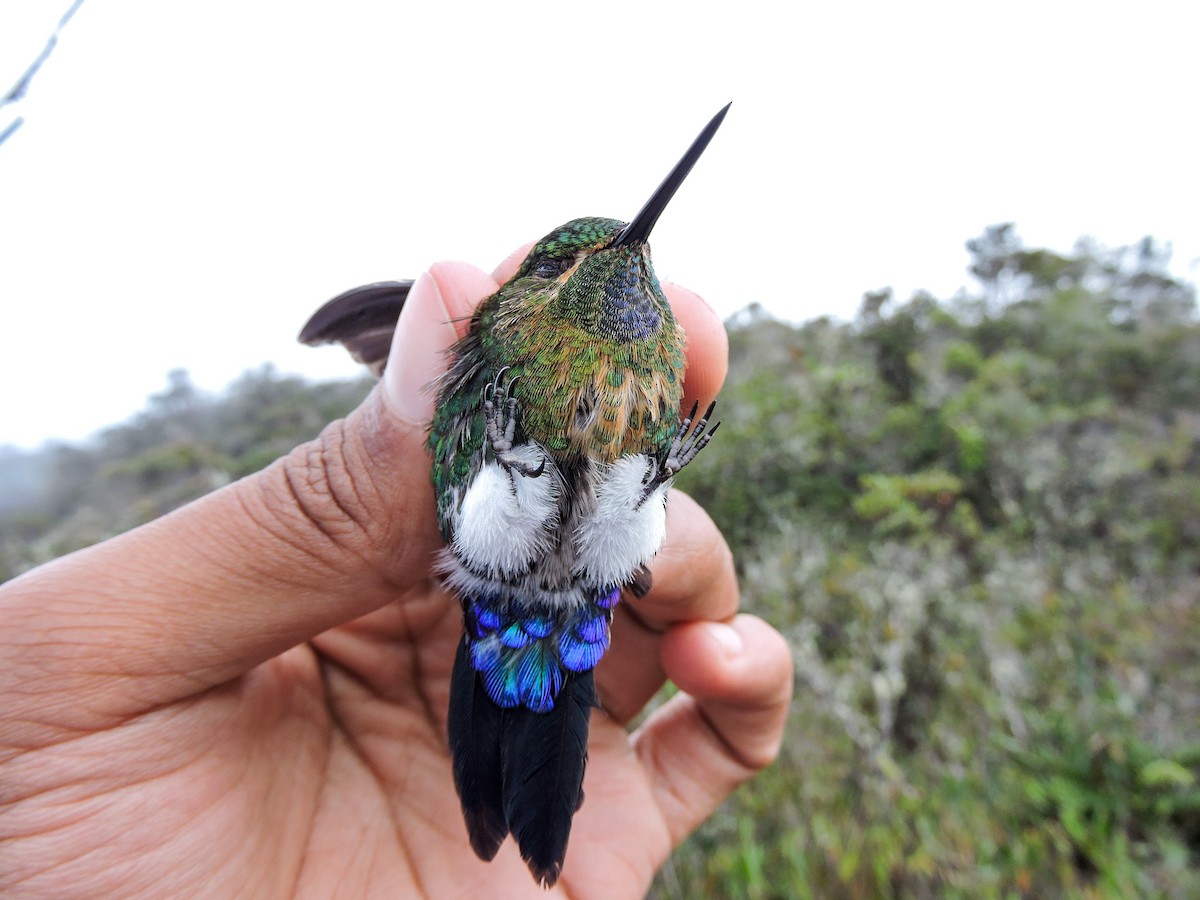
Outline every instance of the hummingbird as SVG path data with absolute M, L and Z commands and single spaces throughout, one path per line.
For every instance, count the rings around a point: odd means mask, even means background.
M 593 671 L 609 648 L 614 609 L 624 596 L 637 600 L 651 588 L 649 564 L 664 540 L 667 496 L 674 476 L 708 444 L 718 427 L 708 425 L 716 402 L 681 415 L 685 339 L 654 272 L 647 240 L 657 220 L 722 123 L 729 105 L 715 115 L 631 222 L 592 217 L 574 219 L 546 234 L 526 256 L 515 275 L 476 308 L 466 335 L 451 348 L 449 370 L 436 382 L 437 402 L 427 441 L 440 528 L 445 545 L 437 566 L 442 585 L 462 604 L 463 630 L 453 667 L 448 715 L 448 739 L 454 780 L 472 848 L 481 859 L 491 860 L 510 833 L 536 881 L 550 888 L 561 873 L 574 814 L 582 805 L 590 713 L 599 706 Z M 315 313 L 299 335 L 305 344 L 339 341 L 378 375 L 384 367 L 399 313 L 412 281 L 369 284 L 337 296 Z

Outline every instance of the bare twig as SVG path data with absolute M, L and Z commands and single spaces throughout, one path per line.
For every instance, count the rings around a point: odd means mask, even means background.
M 82 4 L 83 0 L 73 0 L 71 5 L 61 18 L 39 54 L 22 74 L 16 82 L 0 99 L 0 108 L 15 103 L 24 97 L 32 80 L 55 48 L 60 33 Z M 0 144 L 4 143 L 24 122 L 23 117 L 18 116 L 0 131 Z

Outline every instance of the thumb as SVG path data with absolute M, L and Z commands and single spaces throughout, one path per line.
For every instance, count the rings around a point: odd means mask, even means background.
M 448 351 L 454 342 L 465 334 L 471 316 L 478 302 L 500 287 L 492 277 L 465 263 L 439 262 L 419 278 L 409 293 L 398 324 L 382 382 L 386 402 L 400 419 L 425 428 L 432 417 L 435 396 L 430 384 L 446 369 Z
M 384 380 L 355 411 L 268 468 L 133 531 L 30 572 L 5 586 L 0 616 L 0 684 L 32 676 L 50 690 L 86 689 L 98 701 L 89 711 L 100 717 L 128 714 L 218 685 L 327 629 L 378 608 L 427 575 L 439 543 L 424 440 L 434 400 L 426 387 L 446 366 L 445 354 L 474 305 L 497 288 L 492 278 L 462 264 L 438 264 L 413 287 L 397 328 Z M 139 690 L 127 690 L 129 677 L 138 678 Z

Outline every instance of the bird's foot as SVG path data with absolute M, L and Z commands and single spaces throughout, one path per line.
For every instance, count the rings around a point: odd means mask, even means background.
M 503 380 L 508 367 L 500 370 L 495 380 L 486 389 L 483 407 L 486 423 L 486 433 L 496 460 L 511 474 L 515 472 L 525 477 L 536 478 L 542 475 L 546 465 L 544 457 L 536 468 L 523 460 L 513 453 L 517 417 L 518 400 L 508 394 L 515 379 Z
M 715 406 L 715 399 L 697 421 L 695 417 L 698 410 L 698 400 L 693 406 L 689 414 L 681 423 L 674 439 L 666 453 L 659 458 L 654 468 L 648 473 L 643 493 L 635 508 L 639 507 L 663 484 L 671 479 L 690 462 L 706 447 L 721 423 L 715 423 L 709 430 L 708 423 Z

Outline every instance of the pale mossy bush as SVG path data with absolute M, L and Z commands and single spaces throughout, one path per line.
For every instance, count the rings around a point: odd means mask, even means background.
M 1200 897 L 1200 510 L 1200 339 L 1191 290 L 1168 275 L 1154 245 L 1108 252 L 1084 243 L 1070 257 L 1021 249 L 1007 229 L 993 229 L 975 242 L 983 291 L 941 304 L 922 294 L 901 305 L 885 292 L 868 296 L 857 320 L 790 327 L 759 314 L 743 317 L 731 327 L 731 376 L 721 399 L 721 438 L 680 479 L 735 541 L 745 607 L 769 619 L 789 637 L 796 662 L 796 696 L 782 758 L 692 837 L 655 884 L 660 897 Z

